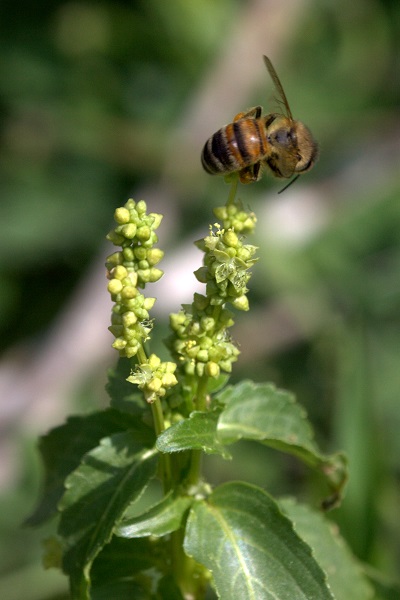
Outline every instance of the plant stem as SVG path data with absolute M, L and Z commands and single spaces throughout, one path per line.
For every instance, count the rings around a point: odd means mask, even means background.
M 195 402 L 197 410 L 202 411 L 207 410 L 207 396 L 208 376 L 204 374 L 199 380 L 197 388 L 196 402 Z
M 197 593 L 197 582 L 193 575 L 195 564 L 193 560 L 184 553 L 183 548 L 184 536 L 185 532 L 184 529 L 179 529 L 171 534 L 171 550 L 172 566 L 175 578 L 175 580 L 180 588 L 183 596 L 186 598 L 201 599 Z
M 137 355 L 139 364 L 144 364 L 148 362 L 148 358 L 146 353 L 142 345 L 138 348 Z
M 231 187 L 226 205 L 228 206 L 234 204 L 234 202 L 238 185 L 239 178 L 237 173 L 236 173 L 231 176 Z
M 190 460 L 190 469 L 187 478 L 188 485 L 196 486 L 201 478 L 202 450 L 192 450 Z M 207 392 L 208 376 L 204 375 L 198 380 L 197 394 L 195 402 L 196 409 L 203 412 L 207 410 Z
M 158 436 L 166 429 L 165 424 L 161 401 L 158 397 L 150 403 L 156 436 Z M 163 490 L 165 494 L 171 489 L 172 485 L 171 463 L 169 454 L 160 454 L 160 468 L 163 485 Z M 137 355 L 139 364 L 144 364 L 148 362 L 148 358 L 143 346 L 139 347 Z
M 165 423 L 162 409 L 161 400 L 157 397 L 155 401 L 151 403 L 151 406 L 155 432 L 157 436 L 161 434 L 165 429 Z
M 169 454 L 160 454 L 160 468 L 164 494 L 165 494 L 172 488 L 172 483 L 171 462 Z M 156 436 L 160 435 L 165 429 L 165 423 L 162 408 L 161 401 L 158 397 L 154 402 L 151 403 L 151 407 L 153 418 L 154 425 Z

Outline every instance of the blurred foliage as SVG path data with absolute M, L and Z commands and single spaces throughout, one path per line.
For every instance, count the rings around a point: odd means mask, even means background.
M 313 1 L 308 6 L 277 66 L 294 113 L 310 125 L 321 146 L 320 162 L 306 180 L 327 194 L 326 224 L 304 242 L 288 245 L 266 237 L 260 212 L 267 189 L 277 186 L 267 177 L 240 193 L 259 215 L 261 261 L 251 282 L 255 310 L 275 301 L 288 306 L 306 335 L 272 356 L 258 356 L 234 373 L 263 380 L 268 376 L 281 386 L 296 392 L 316 423 L 327 450 L 345 449 L 349 454 L 352 477 L 343 507 L 334 514 L 357 556 L 392 575 L 400 573 L 400 445 L 399 438 L 400 282 L 400 198 L 399 155 L 400 5 L 397 0 Z M 0 223 L 0 327 L 3 351 L 17 342 L 44 333 L 102 243 L 115 207 L 142 184 L 159 181 L 169 141 L 189 103 L 247 3 L 242 0 L 174 0 L 18 2 L 3 1 L 0 5 Z M 15 584 L 25 583 L 32 599 L 56 598 L 56 589 L 38 565 L 40 532 L 29 537 L 16 528 L 30 507 L 37 476 L 31 447 L 21 455 L 25 466 L 18 489 L 2 497 L 2 539 L 12 540 L 1 550 L 2 596 L 11 600 L 25 595 Z M 291 462 L 268 467 L 271 451 L 256 455 L 252 446 L 243 444 L 231 468 L 253 476 L 254 481 L 285 492 L 301 488 L 310 496 L 317 483 Z M 207 190 L 196 184 L 205 177 L 199 168 L 188 207 L 186 198 L 176 198 L 182 220 L 175 228 L 187 238 L 203 217 L 205 228 L 209 220 L 210 195 L 224 201 L 227 192 L 221 179 L 207 181 Z M 210 459 L 210 478 L 217 481 L 232 476 L 224 474 Z M 265 97 L 266 81 L 261 79 L 256 100 Z

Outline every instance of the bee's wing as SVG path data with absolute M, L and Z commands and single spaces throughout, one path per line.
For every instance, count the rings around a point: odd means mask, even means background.
M 287 115 L 290 119 L 293 119 L 292 115 L 286 96 L 279 78 L 269 58 L 264 55 L 264 61 L 266 65 L 268 71 L 274 83 L 275 87 L 280 99 L 284 105 L 286 109 Z

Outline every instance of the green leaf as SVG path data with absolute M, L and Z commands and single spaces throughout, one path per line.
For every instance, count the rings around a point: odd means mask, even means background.
M 184 545 L 185 551 L 197 561 L 205 566 L 212 572 L 216 588 L 221 600 L 332 600 L 333 596 L 327 587 L 324 573 L 315 560 L 308 545 L 298 537 L 287 517 L 283 515 L 278 506 L 271 497 L 259 488 L 245 483 L 237 482 L 225 484 L 216 489 L 206 500 L 196 501 L 189 514 Z
M 230 458 L 230 454 L 219 441 L 216 434 L 218 420 L 220 413 L 219 408 L 211 412 L 204 412 L 196 411 L 192 412 L 189 418 L 181 420 L 170 427 L 157 438 L 156 446 L 159 451 L 165 453 L 179 452 L 185 450 L 202 450 L 209 454 L 220 454 L 225 458 Z
M 151 428 L 134 418 L 112 409 L 84 416 L 74 417 L 68 419 L 67 423 L 54 429 L 40 439 L 39 448 L 45 469 L 45 478 L 42 496 L 33 514 L 26 520 L 26 524 L 32 526 L 41 524 L 57 513 L 57 505 L 64 492 L 64 480 L 79 465 L 83 455 L 98 445 L 101 439 L 114 433 L 126 431 L 128 428 L 135 432 L 135 440 L 149 446 L 154 445 L 154 434 Z
M 187 496 L 174 497 L 173 493 L 170 493 L 159 502 L 151 507 L 148 511 L 139 516 L 122 522 L 115 530 L 115 534 L 122 537 L 127 538 L 149 536 L 162 536 L 177 530 L 181 527 L 189 508 L 194 500 Z
M 222 373 L 217 377 L 208 378 L 207 387 L 207 391 L 210 395 L 217 392 L 224 388 L 229 380 L 230 376 L 230 375 L 223 373 Z
M 307 542 L 312 549 L 315 557 L 327 575 L 329 584 L 335 598 L 346 600 L 371 600 L 375 598 L 374 591 L 362 571 L 361 566 L 351 553 L 344 540 L 339 536 L 336 525 L 330 523 L 326 517 L 304 505 L 298 504 L 293 499 L 285 499 L 279 504 L 293 523 L 295 531 Z
M 333 504 L 339 496 L 347 480 L 347 462 L 345 456 L 340 453 L 329 456 L 323 455 L 319 450 L 313 438 L 313 431 L 304 409 L 295 401 L 295 397 L 286 391 L 280 390 L 271 384 L 255 384 L 250 381 L 244 381 L 235 386 L 228 386 L 217 396 L 217 400 L 226 405 L 218 421 L 218 437 L 222 443 L 231 443 L 241 439 L 258 440 L 269 446 L 291 454 L 298 457 L 311 466 L 321 471 L 325 476 L 333 491 L 333 498 L 328 500 Z
M 163 575 L 170 567 L 170 547 L 166 546 L 163 540 L 146 538 L 126 539 L 113 537 L 110 543 L 103 549 L 94 562 L 92 572 L 91 600 L 184 600 L 182 595 L 172 575 Z
M 164 572 L 169 570 L 170 562 L 170 549 L 163 540 L 152 538 L 146 538 L 126 539 L 113 537 L 110 543 L 106 545 L 95 560 L 91 572 L 92 577 L 91 600 L 121 600 L 125 599 L 144 600 L 154 599 L 161 600 L 184 600 L 182 595 L 174 579 L 171 575 L 162 576 Z M 157 594 L 153 593 L 157 588 Z
M 155 450 L 143 450 L 130 432 L 112 435 L 102 440 L 100 445 L 85 456 L 81 464 L 66 480 L 66 491 L 59 505 L 62 512 L 59 529 L 59 534 L 64 538 L 66 548 L 63 564 L 65 572 L 70 575 L 73 598 L 86 598 L 88 593 L 90 568 L 94 559 L 104 545 L 110 540 L 116 521 L 120 519 L 129 504 L 138 499 L 156 472 L 158 456 Z
M 92 569 L 92 582 L 93 586 L 103 584 L 106 582 L 127 578 L 128 574 L 134 575 L 147 570 L 155 566 L 161 567 L 160 558 L 159 542 L 143 538 L 131 539 L 120 538 L 113 536 L 111 541 L 103 548 L 94 561 Z
M 147 538 L 127 539 L 113 537 L 110 543 L 106 545 L 96 558 L 91 571 L 91 600 L 117 600 L 129 598 L 140 600 L 148 600 L 152 597 L 151 592 L 156 586 L 161 573 L 165 570 L 165 565 L 163 544 L 158 541 L 151 540 Z

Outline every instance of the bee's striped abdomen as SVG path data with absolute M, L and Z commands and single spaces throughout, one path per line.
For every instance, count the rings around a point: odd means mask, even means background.
M 259 120 L 252 118 L 244 118 L 227 125 L 216 132 L 206 143 L 203 149 L 202 156 L 202 164 L 204 169 L 211 174 L 223 174 L 238 171 L 255 163 L 262 159 L 266 152 L 266 147 L 267 143 Z

